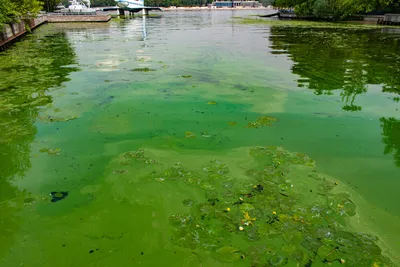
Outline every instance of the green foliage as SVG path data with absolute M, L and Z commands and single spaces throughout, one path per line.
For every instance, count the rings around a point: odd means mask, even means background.
M 19 21 L 22 19 L 28 19 L 34 17 L 38 14 L 42 7 L 42 3 L 38 0 L 0 0 L 0 28 L 3 28 L 4 24 L 14 23 Z
M 98 7 L 103 6 L 101 7 L 108 6 L 115 6 L 116 4 L 114 0 L 91 0 L 91 7 Z
M 348 18 L 351 16 L 361 12 L 369 12 L 378 9 L 386 8 L 390 7 L 394 9 L 394 0 L 378 0 L 374 1 L 366 0 L 277 0 L 273 3 L 276 7 L 287 8 L 294 8 L 297 15 L 306 16 L 320 18 L 331 19 L 335 20 Z

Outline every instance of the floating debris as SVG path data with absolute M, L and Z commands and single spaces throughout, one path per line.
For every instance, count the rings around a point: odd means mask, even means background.
M 214 101 L 210 101 L 206 103 L 209 105 L 215 105 L 218 103 Z
M 273 123 L 277 121 L 278 120 L 274 117 L 268 116 L 261 116 L 263 117 L 259 117 L 255 122 L 249 122 L 246 127 L 247 128 L 259 128 L 267 126 L 272 126 Z
M 196 138 L 196 135 L 192 132 L 187 131 L 186 133 L 185 131 L 185 138 Z
M 234 126 L 237 125 L 237 122 L 233 121 L 232 121 L 228 122 L 229 127 L 230 126 Z
M 156 71 L 155 69 L 151 69 L 146 67 L 144 68 L 135 68 L 130 71 L 139 72 L 147 72 Z
M 62 150 L 58 148 L 52 149 L 47 148 L 43 148 L 38 151 L 41 153 L 47 153 L 49 155 L 56 156 L 60 155 L 61 151 Z
M 181 75 L 182 78 L 192 78 L 192 75 Z
M 68 192 L 66 191 L 54 191 L 50 193 L 51 198 L 52 196 L 51 202 L 57 202 L 64 199 L 68 196 Z

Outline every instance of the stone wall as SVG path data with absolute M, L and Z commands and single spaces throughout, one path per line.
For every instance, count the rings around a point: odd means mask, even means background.
M 91 15 L 54 15 L 53 14 L 46 16 L 49 23 L 73 22 L 106 22 L 110 20 L 111 16 L 107 14 Z
M 8 25 L 5 25 L 5 28 L 0 33 L 0 51 L 4 49 L 4 45 L 12 41 L 22 35 L 26 33 L 27 31 L 25 24 L 25 22 L 19 22 L 21 23 L 16 23 Z M 33 29 L 38 26 L 46 22 L 47 22 L 47 16 L 41 16 L 35 19 L 31 19 L 28 23 L 30 29 Z

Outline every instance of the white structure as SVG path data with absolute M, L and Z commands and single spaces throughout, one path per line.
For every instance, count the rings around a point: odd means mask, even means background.
M 95 12 L 95 10 L 91 8 L 90 9 L 90 0 L 82 0 L 85 1 L 89 6 L 89 7 L 87 6 L 82 2 L 80 2 L 76 0 L 70 0 L 69 3 L 70 3 L 68 7 L 68 8 L 60 10 L 60 12 L 71 12 L 75 13 L 78 12 L 90 13 Z
M 227 0 L 216 0 L 212 3 L 212 7 L 215 8 L 230 8 L 234 7 L 251 8 L 262 7 L 262 6 L 258 1 L 254 0 L 235 0 L 231 1 Z

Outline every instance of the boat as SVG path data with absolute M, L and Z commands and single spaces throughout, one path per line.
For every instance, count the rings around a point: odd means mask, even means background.
M 96 10 L 91 8 L 90 7 L 90 0 L 83 0 L 89 5 L 87 6 L 82 0 L 82 2 L 78 0 L 70 0 L 69 3 L 70 3 L 68 7 L 66 8 L 59 9 L 57 12 L 64 13 L 96 13 Z

